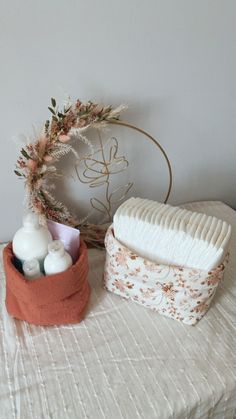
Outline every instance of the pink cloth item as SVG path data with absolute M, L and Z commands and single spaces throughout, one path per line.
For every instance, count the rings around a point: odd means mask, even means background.
M 66 251 L 71 255 L 74 264 L 78 258 L 80 245 L 80 231 L 77 229 L 51 220 L 47 220 L 47 225 L 50 232 L 51 233 L 54 240 L 61 240 L 64 245 Z
M 209 272 L 201 270 L 175 266 L 157 264 L 141 257 L 131 251 L 120 243 L 114 236 L 112 225 L 108 230 L 105 238 L 106 254 L 106 258 L 104 278 L 104 284 L 106 289 L 125 298 L 131 299 L 138 303 L 154 310 L 161 314 L 183 322 L 189 325 L 195 325 L 204 315 L 207 311 L 214 296 L 219 283 L 222 280 L 227 260 L 215 269 Z

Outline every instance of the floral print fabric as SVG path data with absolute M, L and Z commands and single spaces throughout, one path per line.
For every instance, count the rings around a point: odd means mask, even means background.
M 194 325 L 202 318 L 207 311 L 213 298 L 219 283 L 223 277 L 226 261 L 210 272 L 178 266 L 173 266 L 157 264 L 141 257 L 131 251 L 115 239 L 112 225 L 108 230 L 105 238 L 106 254 L 106 259 L 104 277 L 104 284 L 106 289 L 119 295 L 125 298 L 129 298 L 135 301 L 164 315 L 183 322 L 190 325 Z

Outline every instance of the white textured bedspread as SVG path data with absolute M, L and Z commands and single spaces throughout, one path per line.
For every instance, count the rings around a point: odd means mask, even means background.
M 86 319 L 79 325 L 55 327 L 36 327 L 9 317 L 5 308 L 5 281 L 1 257 L 0 272 L 0 288 L 1 298 L 0 323 L 0 419 L 38 419 L 42 418 L 71 419 L 88 418 L 92 419 L 109 418 L 150 418 L 161 419 L 172 418 L 231 419 L 236 418 L 236 212 L 221 202 L 203 202 L 185 205 L 186 208 L 193 209 L 217 216 L 231 223 L 234 230 L 230 248 L 231 256 L 225 279 L 218 290 L 211 308 L 203 319 L 194 328 L 164 317 L 139 305 L 107 292 L 102 288 L 102 278 L 105 253 L 97 250 L 90 250 L 90 283 L 92 287 L 92 295 Z

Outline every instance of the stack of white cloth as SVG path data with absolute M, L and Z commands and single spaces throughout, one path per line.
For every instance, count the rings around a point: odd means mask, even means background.
M 146 199 L 136 198 L 130 198 L 121 205 L 117 210 L 113 219 L 114 235 L 121 243 L 137 254 L 154 262 L 164 264 L 181 266 L 209 271 L 217 267 L 223 260 L 227 252 L 231 233 L 231 226 L 227 223 L 215 217 L 160 203 Z

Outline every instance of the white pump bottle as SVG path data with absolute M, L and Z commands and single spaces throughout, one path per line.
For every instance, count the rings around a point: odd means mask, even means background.
M 39 221 L 39 217 L 36 213 L 30 212 L 23 217 L 23 225 L 15 234 L 13 240 L 13 252 L 18 259 L 23 263 L 24 261 L 28 261 L 35 258 L 39 261 L 41 269 L 43 266 L 43 261 L 47 254 L 48 250 L 48 245 L 52 240 L 52 236 L 47 227 L 40 225 Z

